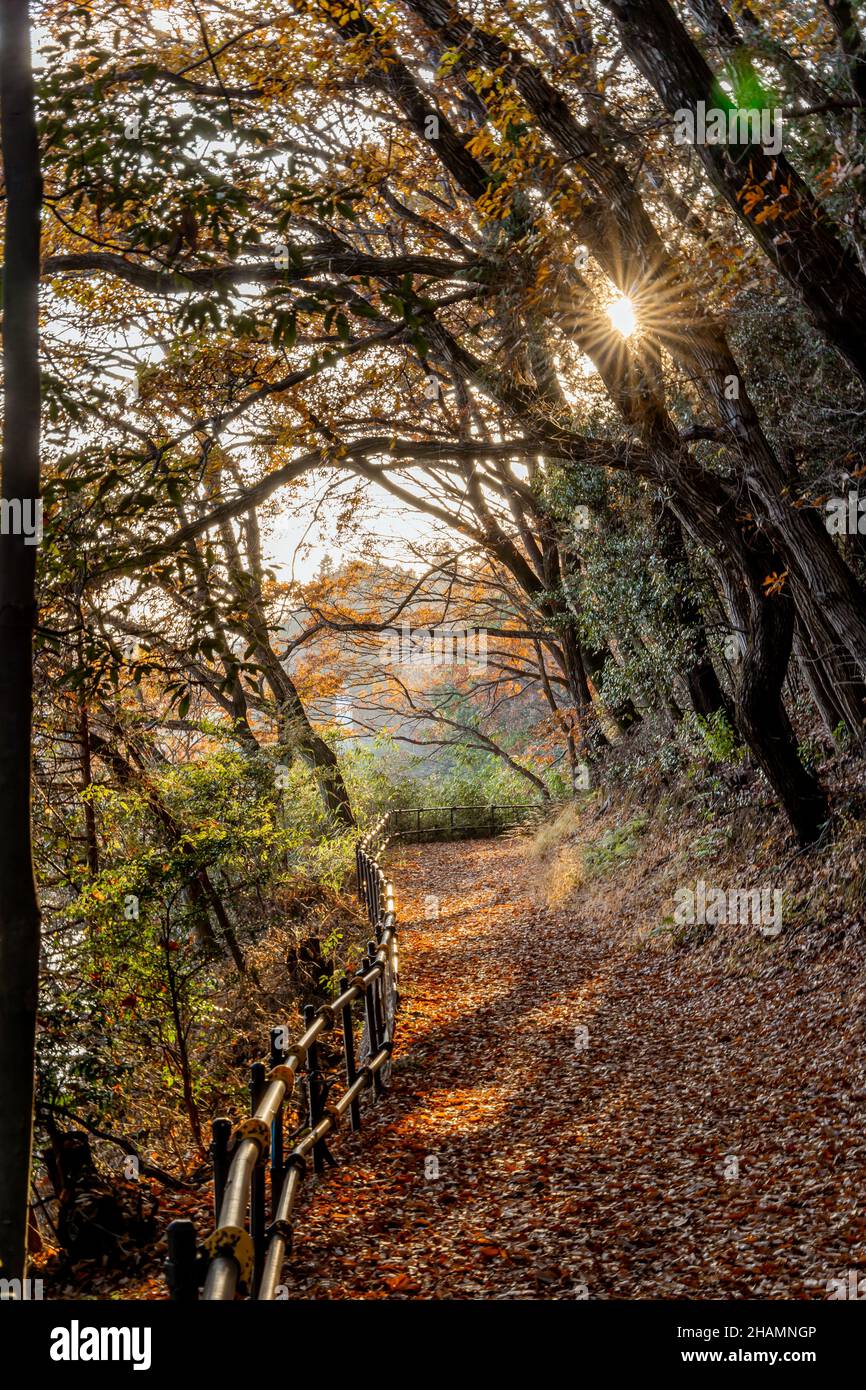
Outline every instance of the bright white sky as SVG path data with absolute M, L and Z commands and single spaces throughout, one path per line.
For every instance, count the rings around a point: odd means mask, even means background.
M 422 544 L 436 533 L 436 527 L 429 519 L 401 505 L 374 484 L 364 483 L 364 517 L 358 534 L 343 540 L 336 535 L 336 506 L 331 500 L 316 508 L 323 485 L 312 478 L 302 493 L 294 492 L 290 502 L 275 516 L 261 519 L 263 547 L 268 558 L 283 579 L 309 580 L 317 573 L 324 558 L 329 555 L 335 568 L 354 559 L 373 559 L 375 554 L 385 553 L 394 565 L 410 569 L 416 566 L 409 547 Z

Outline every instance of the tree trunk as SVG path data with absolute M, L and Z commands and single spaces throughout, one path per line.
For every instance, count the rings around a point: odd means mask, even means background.
M 175 1047 L 172 1051 L 181 1079 L 184 1104 L 193 1137 L 202 1159 L 207 1156 L 201 1126 L 201 1122 L 195 1097 L 194 1081 L 188 1046 L 188 1036 L 184 1021 L 178 985 L 171 959 L 170 941 L 167 936 L 163 943 L 167 980 L 175 1038 Z
M 866 687 L 854 662 L 834 639 L 834 635 L 828 629 L 815 605 L 803 605 L 798 600 L 797 607 L 803 631 L 807 634 L 815 671 L 823 687 L 831 696 L 831 704 L 840 711 L 836 724 L 841 720 L 846 726 L 852 744 L 862 750 L 866 747 Z
M 460 18 L 441 0 L 411 0 L 410 8 L 450 44 L 476 53 L 485 66 L 508 75 L 542 129 L 567 157 L 579 163 L 587 203 L 577 225 L 579 233 L 611 280 L 626 293 L 666 296 L 666 325 L 655 330 L 656 336 L 719 414 L 740 479 L 757 514 L 765 513 L 793 583 L 813 594 L 824 610 L 829 624 L 866 675 L 866 594 L 836 548 L 816 512 L 790 504 L 790 483 L 765 435 L 723 331 L 692 296 L 645 209 L 631 175 L 590 127 L 577 123 L 566 101 L 532 62 L 496 36 Z M 861 324 L 866 315 L 866 278 L 799 176 L 790 170 L 796 215 L 791 239 L 800 251 L 773 243 L 769 220 L 754 227 L 785 274 L 789 276 L 830 337 L 866 380 L 866 347 Z M 713 76 L 683 27 L 662 0 L 605 0 L 633 40 L 638 27 L 653 37 L 661 14 L 681 55 L 691 50 L 686 76 L 673 71 L 670 82 L 692 81 L 698 98 L 713 94 Z M 644 402 L 616 359 L 616 345 L 608 330 L 597 339 L 589 330 L 581 342 L 629 423 L 636 424 Z M 632 56 L 639 67 L 668 72 L 671 56 L 656 45 Z M 463 178 L 463 169 L 439 144 L 436 153 L 471 196 L 478 196 Z M 612 391 L 610 375 L 620 376 L 619 388 Z M 754 158 L 770 165 L 760 146 Z M 673 432 L 669 421 L 663 423 L 660 436 Z M 735 180 L 732 188 L 734 199 L 742 184 Z M 711 154 L 727 147 L 710 146 Z
M 786 280 L 794 288 L 829 341 L 835 345 L 861 379 L 866 382 L 866 279 L 853 252 L 846 246 L 824 207 L 815 199 L 804 179 L 781 152 L 768 155 L 760 143 L 703 143 L 693 146 L 710 180 Z M 621 40 L 628 55 L 656 91 L 667 112 L 695 111 L 700 101 L 709 109 L 731 109 L 731 104 L 705 60 L 667 0 L 605 0 L 617 20 Z M 765 214 L 773 206 L 781 209 L 785 236 L 779 236 L 779 225 Z
M 840 724 L 846 722 L 832 685 L 825 678 L 824 665 L 813 648 L 808 631 L 798 616 L 794 634 L 794 655 L 814 705 L 820 716 L 826 731 L 836 742 L 836 730 Z
M 248 567 L 243 565 L 237 543 L 229 523 L 224 523 L 220 528 L 233 586 L 246 611 L 250 637 L 271 689 L 278 709 L 279 740 L 286 745 L 291 755 L 298 754 L 313 773 L 325 808 L 336 824 L 346 829 L 354 829 L 355 821 L 348 792 L 335 752 L 314 730 L 293 680 L 273 648 L 262 594 L 260 545 L 257 520 L 253 512 L 247 517 Z
M 795 736 L 782 701 L 781 693 L 790 655 L 794 621 L 793 603 L 781 596 L 774 599 L 751 603 L 750 638 L 742 665 L 736 695 L 737 723 L 779 798 L 800 843 L 807 846 L 818 839 L 829 818 L 828 806 L 815 774 L 804 766 L 800 759 Z
M 0 887 L 0 1056 L 3 1072 L 0 1101 L 0 1270 L 5 1278 L 25 1278 L 34 1091 L 35 1035 L 39 972 L 40 916 L 33 869 L 31 837 L 32 646 L 36 612 L 35 588 L 36 552 L 21 533 L 0 536 Z M 4 0 L 0 8 L 0 121 L 6 197 L 3 308 L 4 425 L 2 456 L 2 497 L 35 508 L 39 493 L 40 395 L 38 324 L 41 184 L 30 49 L 28 0 Z
M 98 875 L 100 868 L 99 851 L 95 811 L 93 800 L 89 793 L 92 786 L 92 773 L 91 744 L 86 686 L 83 679 L 79 691 L 79 742 L 81 766 L 82 786 L 85 793 L 84 809 L 85 833 L 88 869 L 92 876 Z M 79 640 L 79 670 L 83 673 L 83 659 L 82 644 Z
M 598 722 L 592 701 L 592 695 L 588 683 L 587 654 L 579 643 L 573 616 L 569 611 L 565 616 L 559 645 L 562 653 L 566 683 L 574 705 L 577 731 L 581 754 L 591 760 L 608 742 Z M 599 661 L 599 670 L 604 662 Z
M 824 4 L 831 18 L 842 48 L 847 58 L 851 85 L 859 101 L 866 106 L 866 47 L 852 6 L 848 0 L 824 0 Z
M 723 691 L 711 658 L 703 619 L 698 605 L 691 591 L 692 579 L 688 556 L 680 524 L 668 506 L 663 505 L 657 515 L 656 533 L 659 552 L 674 594 L 671 606 L 671 616 L 679 631 L 686 632 L 694 657 L 683 673 L 694 712 L 703 719 L 722 711 L 732 723 L 732 712 Z
M 355 822 L 348 792 L 335 752 L 325 740 L 315 732 L 294 684 L 286 671 L 281 668 L 281 675 L 271 682 L 279 701 L 279 738 L 291 753 L 297 753 L 314 774 L 326 810 L 336 823 L 346 829 L 353 829 Z
M 602 701 L 604 712 L 611 720 L 620 734 L 624 734 L 632 727 L 641 722 L 642 716 L 629 695 L 615 705 L 607 701 Z M 586 672 L 596 691 L 599 693 L 607 663 L 612 657 L 609 649 L 605 651 L 595 651 L 584 647 L 583 655 Z

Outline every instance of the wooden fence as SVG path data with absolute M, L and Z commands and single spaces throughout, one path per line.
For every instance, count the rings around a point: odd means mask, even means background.
M 289 1296 L 289 1289 L 281 1282 L 284 1263 L 292 1245 L 292 1217 L 299 1189 L 311 1163 L 316 1174 L 334 1161 L 327 1143 L 346 1119 L 352 1131 L 360 1130 L 364 1111 L 362 1100 L 375 1102 L 384 1094 L 383 1075 L 387 1073 L 393 1046 L 398 1000 L 398 957 L 393 891 L 380 862 L 387 840 L 385 816 L 356 847 L 358 890 L 373 934 L 358 972 L 341 980 L 339 996 L 330 1003 L 304 1008 L 304 1033 L 290 1042 L 286 1026 L 271 1029 L 269 1064 L 254 1063 L 250 1075 L 251 1115 L 234 1127 L 222 1116 L 212 1123 L 214 1230 L 200 1243 L 192 1220 L 176 1220 L 168 1226 L 166 1276 L 172 1301 L 210 1300 L 234 1300 L 237 1294 L 263 1302 Z M 299 1080 L 305 1092 L 307 1122 L 286 1141 L 286 1104 Z M 319 1038 L 334 1031 L 339 1038 L 325 1067 Z M 329 1099 L 341 1070 L 345 1076 L 345 1088 L 337 1101 Z
M 402 808 L 393 809 L 387 814 L 389 838 L 415 843 L 439 840 L 492 836 L 511 829 L 535 823 L 548 813 L 550 807 L 541 803 L 517 803 L 483 806 L 465 806 Z

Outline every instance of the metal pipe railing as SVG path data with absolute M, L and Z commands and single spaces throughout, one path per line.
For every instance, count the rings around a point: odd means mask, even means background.
M 395 839 L 408 839 L 420 843 L 423 839 L 448 838 L 474 834 L 491 835 L 513 828 L 536 816 L 540 816 L 546 808 L 543 803 L 512 803 L 471 806 L 410 807 L 392 809 L 387 816 L 389 837 Z M 432 818 L 425 824 L 421 817 Z
M 213 1141 L 215 1229 L 199 1247 L 191 1221 L 173 1221 L 167 1231 L 169 1255 L 165 1268 L 173 1300 L 196 1299 L 202 1282 L 205 1300 L 231 1300 L 240 1292 L 264 1301 L 275 1299 L 284 1262 L 291 1245 L 291 1218 L 310 1155 L 318 1171 L 331 1159 L 325 1142 L 349 1112 L 353 1131 L 361 1126 L 360 1097 L 368 1089 L 376 1100 L 384 1091 L 381 1074 L 392 1053 L 397 989 L 396 923 L 393 888 L 378 861 L 387 844 L 387 816 L 383 816 L 356 846 L 357 889 L 375 935 L 361 969 L 350 979 L 342 977 L 339 997 L 315 1010 L 309 1005 L 305 1011 L 306 1028 L 299 1038 L 283 1048 L 276 1043 L 282 1029 L 271 1029 L 270 1071 L 255 1063 L 252 1075 L 252 1114 L 236 1127 L 230 1144 L 226 1119 L 213 1120 Z M 318 1069 L 317 1041 L 340 1021 L 347 1087 L 332 1105 L 326 1102 L 331 1083 L 326 1084 Z M 283 1158 L 283 1115 L 301 1071 L 306 1078 L 309 1105 L 308 1126 L 287 1156 Z M 357 1064 L 352 1007 L 364 999 L 369 1056 Z M 265 1199 L 268 1174 L 270 1179 L 271 1224 L 265 1228 Z

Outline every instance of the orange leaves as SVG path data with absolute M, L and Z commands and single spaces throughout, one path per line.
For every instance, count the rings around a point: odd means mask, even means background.
M 503 1258 L 508 1258 L 508 1251 L 504 1249 L 488 1237 L 482 1237 L 480 1238 L 475 1238 L 473 1242 L 477 1248 L 477 1252 L 482 1259 L 487 1260 L 491 1260 Z
M 789 182 L 783 182 L 779 187 L 775 187 L 775 165 L 774 172 L 760 182 L 751 177 L 738 192 L 737 199 L 741 204 L 745 215 L 753 220 L 756 225 L 775 221 L 780 217 L 790 217 L 795 215 L 800 205 L 796 193 Z M 753 169 L 750 163 L 750 176 Z M 781 237 L 776 241 L 781 244 Z
M 420 1285 L 417 1280 L 414 1280 L 404 1272 L 386 1277 L 383 1282 L 390 1292 L 418 1292 L 420 1289 Z
M 690 848 L 694 827 L 657 823 L 631 868 L 572 896 L 566 909 L 552 910 L 538 900 L 539 862 L 527 862 L 523 841 L 478 841 L 404 849 L 393 869 L 402 886 L 404 1004 L 387 1106 L 366 1110 L 363 1131 L 347 1143 L 344 1163 L 306 1190 L 297 1214 L 295 1246 L 283 1277 L 293 1299 L 680 1299 L 825 1297 L 826 1282 L 866 1259 L 866 1221 L 855 1205 L 863 1174 L 860 1096 L 866 1083 L 863 1049 L 847 1020 L 862 1015 L 862 1001 L 841 1002 L 851 985 L 850 967 L 835 981 L 825 958 L 791 956 L 783 970 L 759 954 L 738 965 L 729 941 L 715 955 L 693 950 L 662 951 L 644 929 L 655 920 L 676 860 Z M 129 1277 L 89 1274 L 88 1293 L 109 1286 L 122 1298 L 164 1298 L 156 1250 L 151 1264 Z M 163 1218 L 194 1214 L 201 1231 L 211 1219 L 202 1195 L 163 1194 Z M 425 917 L 425 897 L 441 893 L 444 912 L 435 923 Z M 575 1024 L 589 1027 L 589 1048 L 575 1052 Z M 599 835 L 598 821 L 583 820 L 578 833 Z
M 780 573 L 773 572 L 763 580 L 763 586 L 765 593 L 768 597 L 777 596 L 782 592 L 788 577 L 788 569 Z

